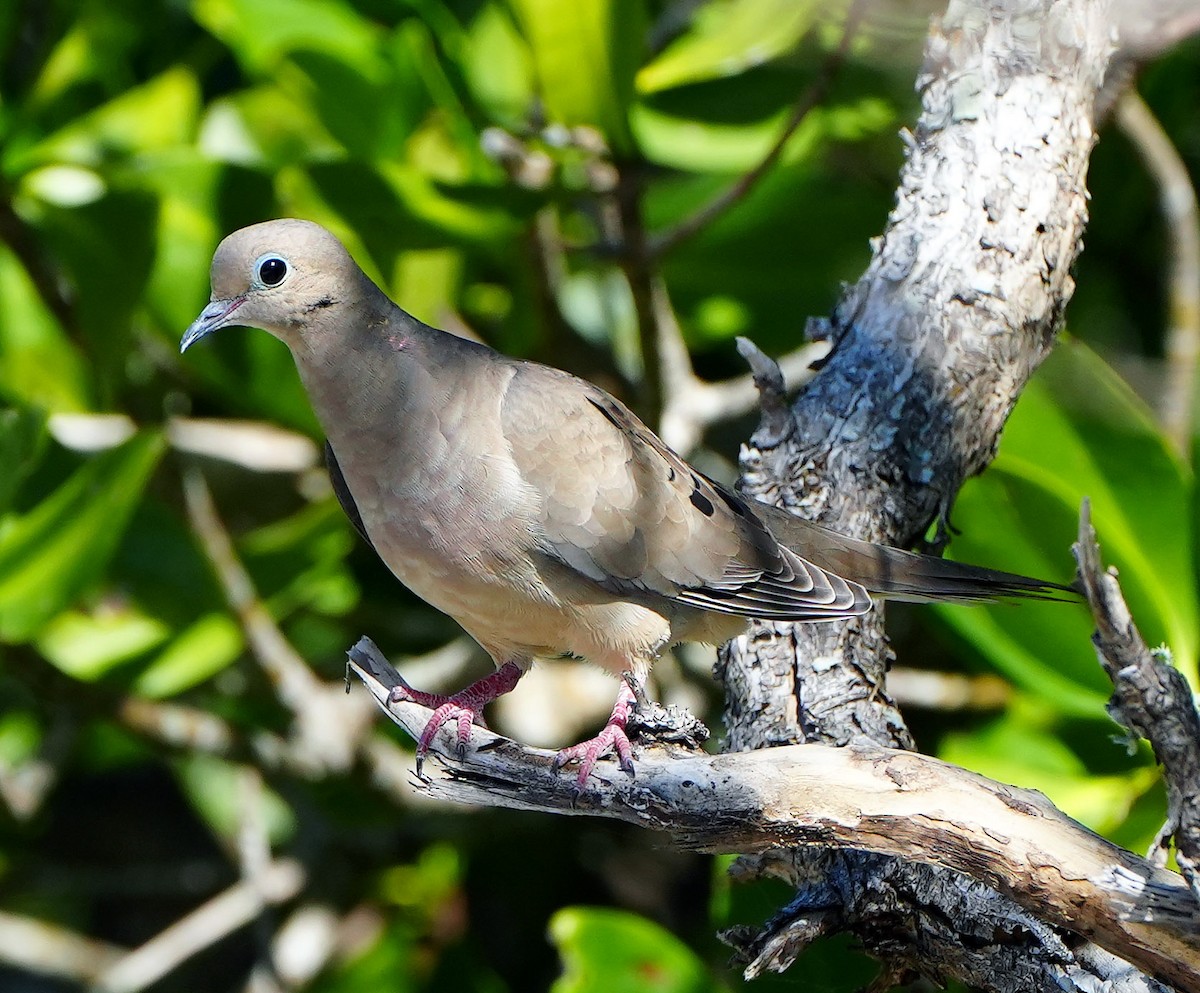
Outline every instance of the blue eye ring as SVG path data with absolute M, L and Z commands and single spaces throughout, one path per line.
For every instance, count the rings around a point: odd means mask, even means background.
M 254 281 L 266 288 L 272 288 L 281 284 L 286 278 L 290 270 L 287 261 L 273 252 L 260 257 L 254 262 L 253 275 Z

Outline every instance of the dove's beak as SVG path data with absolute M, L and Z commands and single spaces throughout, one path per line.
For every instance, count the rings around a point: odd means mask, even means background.
M 230 319 L 234 312 L 247 300 L 243 294 L 226 300 L 214 300 L 209 303 L 187 329 L 181 339 L 180 348 L 181 354 L 197 341 L 215 331 L 232 323 Z

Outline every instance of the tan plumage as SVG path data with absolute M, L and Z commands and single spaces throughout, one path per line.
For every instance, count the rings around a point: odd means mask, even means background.
M 849 539 L 731 492 L 693 469 L 614 398 L 590 383 L 546 366 L 514 360 L 480 345 L 425 326 L 398 308 L 367 278 L 332 234 L 307 221 L 281 220 L 242 229 L 222 241 L 212 263 L 213 300 L 184 336 L 182 348 L 231 323 L 261 328 L 286 342 L 327 437 L 332 480 L 350 519 L 402 582 L 455 619 L 493 656 L 499 672 L 449 699 L 411 691 L 407 695 L 438 708 L 418 747 L 423 753 L 442 722 L 458 719 L 461 741 L 484 703 L 510 688 L 536 657 L 570 654 L 643 678 L 660 652 L 679 641 L 723 642 L 743 631 L 749 617 L 809 621 L 853 616 L 869 609 L 871 595 L 970 601 L 1000 596 L 1053 594 L 1062 587 Z M 630 769 L 623 728 L 630 697 L 624 691 L 602 736 L 563 755 L 581 760 L 580 787 L 598 756 L 613 747 Z

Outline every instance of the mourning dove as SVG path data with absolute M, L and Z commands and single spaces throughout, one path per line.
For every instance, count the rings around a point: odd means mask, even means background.
M 399 308 L 366 276 L 335 236 L 317 224 L 288 218 L 243 228 L 221 241 L 211 265 L 212 300 L 182 337 L 181 351 L 218 329 L 235 324 L 263 329 L 286 343 L 327 438 L 328 467 L 337 496 L 356 529 L 406 587 L 457 621 L 493 658 L 497 670 L 450 697 L 398 687 L 394 696 L 435 708 L 417 745 L 423 757 L 442 724 L 453 723 L 460 751 L 486 704 L 511 689 L 536 658 L 576 656 L 642 682 L 659 653 L 679 642 L 724 643 L 745 630 L 749 620 L 816 621 L 846 618 L 869 610 L 872 596 L 967 602 L 1014 596 L 1052 596 L 1066 587 L 851 539 L 740 495 L 691 468 L 620 402 L 595 385 L 550 367 L 503 356 L 490 348 L 426 326 Z M 600 757 L 615 751 L 622 769 L 633 772 L 625 726 L 635 695 L 626 683 L 601 734 L 558 754 L 555 767 L 577 759 L 580 790 Z

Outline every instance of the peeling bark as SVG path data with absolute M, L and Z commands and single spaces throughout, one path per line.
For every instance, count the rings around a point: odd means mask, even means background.
M 1163 767 L 1168 796 L 1168 814 L 1154 854 L 1165 865 L 1168 841 L 1174 840 L 1178 866 L 1200 902 L 1200 720 L 1187 679 L 1170 664 L 1169 653 L 1150 651 L 1135 625 L 1120 590 L 1115 571 L 1103 572 L 1096 538 L 1090 522 L 1089 508 L 1085 503 L 1075 552 L 1083 585 L 1097 625 L 1093 640 L 1100 662 L 1115 686 L 1109 705 L 1110 715 L 1134 734 L 1147 739 Z
M 525 746 L 477 727 L 461 757 L 454 748 L 432 750 L 415 788 L 439 799 L 620 819 L 666 833 L 681 847 L 710 852 L 760 853 L 760 870 L 801 885 L 800 894 L 763 936 L 740 936 L 739 945 L 754 955 L 753 971 L 787 965 L 805 939 L 827 930 L 850 928 L 913 974 L 966 976 L 983 970 L 979 940 L 1025 953 L 1014 976 L 1086 974 L 1087 968 L 1069 949 L 1087 944 L 1058 928 L 1086 937 L 1164 981 L 1185 989 L 1200 989 L 1200 911 L 1182 878 L 1110 843 L 1068 818 L 1038 792 L 1011 787 L 918 753 L 865 743 L 836 747 L 808 745 L 713 755 L 658 744 L 637 748 L 637 777 L 630 777 L 609 760 L 600 763 L 582 795 L 575 790 L 573 774 L 553 769 L 554 752 Z M 400 678 L 367 638 L 350 650 L 351 667 L 390 718 L 416 738 L 429 718 L 429 710 L 411 702 L 389 703 L 389 692 Z M 923 958 L 912 958 L 912 914 L 928 926 L 918 934 Z M 919 898 L 913 894 L 907 872 L 915 866 L 928 878 Z M 955 964 L 964 953 L 975 971 L 968 973 Z M 824 868 L 818 885 L 811 872 L 815 862 Z M 1013 980 L 1000 974 L 983 987 Z M 1043 954 L 1027 955 L 1031 939 Z M 1002 890 L 1005 903 L 990 900 Z
M 1093 103 L 1113 50 L 1107 5 L 1080 0 L 971 4 L 955 1 L 931 39 L 920 83 L 924 111 L 912 136 L 895 208 L 864 277 L 844 294 L 827 326 L 834 348 L 825 365 L 793 406 L 787 431 L 780 431 L 777 417 L 742 451 L 743 490 L 846 533 L 899 545 L 911 545 L 933 520 L 943 521 L 963 480 L 983 469 L 994 455 L 1001 428 L 1027 379 L 1048 354 L 1074 284 L 1068 271 L 1079 250 L 1086 214 L 1085 175 L 1094 140 Z M 865 735 L 882 744 L 907 745 L 902 721 L 882 693 L 888 652 L 878 609 L 860 625 L 795 625 L 790 635 L 797 645 L 766 678 L 783 686 L 794 682 L 809 720 L 784 729 L 791 740 L 850 740 Z M 780 737 L 780 727 L 746 726 L 731 712 L 730 728 L 742 748 Z M 752 641 L 735 643 L 722 660 L 727 681 L 737 666 L 769 667 L 746 651 Z
M 1050 351 L 1074 287 L 1070 273 L 1086 225 L 1086 172 L 1095 137 L 1097 107 L 1117 46 L 1114 5 L 1082 0 L 952 1 L 940 26 L 934 26 L 919 84 L 923 110 L 909 143 L 895 208 L 863 277 L 846 292 L 821 331 L 834 342 L 829 359 L 784 420 L 773 402 L 742 456 L 743 490 L 841 531 L 894 544 L 912 545 L 934 521 L 942 538 L 953 498 L 965 479 L 985 468 L 994 455 L 1001 429 L 1027 379 Z M 1154 989 L 1154 981 L 1062 931 L 1028 926 L 1028 916 L 1005 895 L 968 879 L 878 855 L 800 850 L 796 907 L 818 906 L 833 888 L 847 900 L 823 911 L 822 931 L 849 929 L 896 975 L 951 976 L 989 990 L 1085 989 L 1119 980 L 1122 989 Z M 792 742 L 862 742 L 911 749 L 908 729 L 885 689 L 891 655 L 879 610 L 847 625 L 762 625 L 722 650 L 717 670 L 726 687 L 728 748 L 747 749 Z M 749 974 L 789 962 L 811 930 L 805 917 L 783 915 L 753 940 Z M 991 970 L 972 933 L 990 921 L 1010 937 Z M 885 911 L 851 895 L 891 893 Z M 769 868 L 748 859 L 744 871 Z

